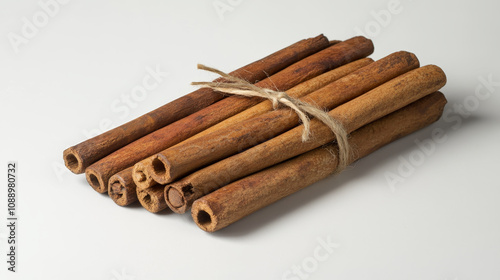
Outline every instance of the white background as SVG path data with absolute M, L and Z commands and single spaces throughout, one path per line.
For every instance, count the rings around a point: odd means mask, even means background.
M 74 0 L 62 6 L 37 28 L 38 32 L 16 47 L 9 38 L 23 35 L 24 17 L 31 21 L 43 11 L 38 1 L 3 1 L 0 5 L 0 70 L 1 176 L 0 279 L 112 279 L 116 280 L 179 279 L 292 279 L 401 279 L 447 280 L 500 279 L 500 185 L 498 180 L 500 81 L 499 1 L 401 1 L 387 18 L 389 1 L 228 1 L 95 1 Z M 215 234 L 204 233 L 192 221 L 190 215 L 152 214 L 137 206 L 125 208 L 117 206 L 105 195 L 98 194 L 87 185 L 83 175 L 76 176 L 62 168 L 62 150 L 84 140 L 88 132 L 121 124 L 193 90 L 189 83 L 214 77 L 196 70 L 196 63 L 202 63 L 230 71 L 301 39 L 323 33 L 331 39 L 348 39 L 361 31 L 374 40 L 375 52 L 372 57 L 378 59 L 398 50 L 414 51 L 423 65 L 436 63 L 447 72 L 448 83 L 443 90 L 449 102 L 445 110 L 449 117 L 380 150 L 359 162 L 339 176 L 329 178 L 250 216 Z M 18 274 L 8 272 L 6 262 L 6 162 L 14 159 L 19 165 Z M 142 100 L 126 105 L 123 101 L 147 74 L 146 67 L 157 67 L 169 75 Z M 446 139 L 424 156 L 414 140 L 432 141 L 432 131 L 444 129 Z M 318 239 L 329 239 L 338 245 L 328 257 L 314 266 L 314 249 L 320 245 Z M 402 181 L 392 185 L 385 178 L 389 172 L 401 175 Z M 292 273 L 294 265 L 307 273 L 301 277 Z M 406 160 L 414 167 L 410 171 L 401 169 Z M 230 9 L 217 12 L 215 6 L 229 5 Z M 489 79 L 495 82 L 488 88 L 480 81 Z

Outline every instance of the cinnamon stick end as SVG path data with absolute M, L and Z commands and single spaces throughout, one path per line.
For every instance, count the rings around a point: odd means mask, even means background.
M 151 160 L 151 164 L 149 164 L 147 168 L 148 168 L 147 173 L 151 176 L 153 180 L 160 184 L 166 184 L 172 181 L 172 174 L 171 165 L 167 159 L 161 154 L 158 154 L 154 156 L 155 157 Z
M 143 171 L 138 171 L 134 173 L 134 181 L 141 182 L 145 181 L 146 180 L 146 176 Z
M 156 185 L 154 187 L 142 190 L 137 189 L 137 196 L 139 201 L 143 207 L 147 210 L 152 213 L 157 213 L 167 208 L 167 206 L 163 194 L 163 185 Z
M 156 185 L 156 183 L 151 177 L 148 172 L 147 167 L 151 164 L 151 160 L 152 159 L 148 158 L 146 159 L 141 161 L 137 163 L 133 166 L 132 173 L 132 178 L 138 189 L 146 189 L 155 185 Z
M 173 187 L 170 186 L 165 188 L 165 193 L 164 195 L 166 203 L 171 210 L 176 213 L 182 214 L 186 212 L 188 208 L 188 206 L 182 192 Z
M 179 191 L 174 188 L 169 188 L 166 196 L 171 205 L 176 208 L 181 207 L 183 204 L 184 206 L 184 199 L 182 195 Z
M 218 227 L 218 220 L 212 211 L 208 204 L 201 199 L 194 201 L 191 213 L 194 221 L 201 229 L 207 232 L 214 232 L 221 228 Z
M 72 172 L 76 174 L 80 174 L 84 173 L 85 169 L 82 158 L 79 155 L 72 147 L 65 150 L 64 149 L 63 156 L 64 162 L 66 167 Z
M 89 168 L 88 167 L 85 171 L 87 181 L 91 186 L 94 190 L 100 193 L 106 193 L 108 190 L 107 184 L 104 182 L 99 174 L 93 170 Z
M 138 199 L 141 204 L 144 208 L 150 212 L 155 213 L 159 212 L 160 211 L 157 206 L 157 205 L 153 200 L 153 199 L 149 193 L 147 191 L 143 190 L 139 190 L 137 193 L 138 195 Z
M 108 187 L 108 194 L 115 203 L 120 206 L 125 206 L 129 205 L 135 201 L 137 200 L 137 196 L 135 194 L 135 190 L 133 194 L 129 193 L 127 189 L 124 186 L 125 182 L 121 182 L 119 178 L 112 177 L 110 180 Z

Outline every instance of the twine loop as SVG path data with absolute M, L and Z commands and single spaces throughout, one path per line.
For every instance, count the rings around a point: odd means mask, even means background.
M 202 87 L 209 88 L 225 93 L 249 97 L 261 97 L 271 101 L 274 109 L 278 108 L 279 104 L 289 107 L 298 115 L 304 127 L 302 135 L 302 141 L 305 142 L 309 140 L 310 136 L 310 120 L 309 115 L 314 117 L 329 127 L 335 135 L 339 151 L 337 173 L 343 170 L 348 165 L 351 150 L 348 141 L 348 134 L 341 123 L 332 117 L 325 111 L 317 107 L 298 99 L 293 98 L 283 91 L 277 91 L 259 87 L 245 80 L 228 74 L 214 68 L 208 67 L 198 63 L 198 69 L 216 73 L 226 80 L 223 82 L 193 82 L 190 84 Z

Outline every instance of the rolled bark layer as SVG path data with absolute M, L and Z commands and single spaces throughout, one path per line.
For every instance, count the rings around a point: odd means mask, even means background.
M 248 98 L 237 96 L 230 96 L 215 103 L 199 111 L 155 131 L 131 143 L 112 153 L 88 167 L 85 171 L 88 183 L 97 191 L 102 193 L 107 191 L 107 182 L 112 175 L 122 170 L 132 166 L 139 161 L 172 146 L 209 127 L 260 102 L 262 98 Z M 312 55 L 257 83 L 259 87 L 287 90 L 297 85 L 327 71 L 355 60 L 365 57 L 373 52 L 373 45 L 371 41 L 363 37 L 355 37 L 327 48 Z
M 150 157 L 147 158 L 139 162 L 134 165 L 130 172 L 132 173 L 131 175 L 134 181 L 134 183 L 138 189 L 145 189 L 153 186 L 157 184 L 157 182 L 153 180 L 149 172 L 148 167 L 151 164 L 152 158 Z M 128 168 L 124 170 L 130 170 Z
M 168 205 L 174 212 L 183 213 L 188 209 L 195 200 L 217 189 L 230 182 L 316 148 L 335 140 L 335 136 L 327 126 L 317 120 L 312 120 L 310 127 L 312 139 L 306 142 L 302 142 L 301 137 L 303 126 L 296 127 L 280 135 L 229 158 L 220 161 L 208 167 L 203 172 L 202 184 L 194 184 L 194 176 L 169 185 L 165 189 L 165 195 L 168 203 L 171 198 L 183 202 L 181 206 L 176 207 L 171 204 Z M 349 133 L 361 127 L 401 108 L 429 94 L 438 90 L 446 84 L 446 77 L 444 73 L 438 66 L 429 65 L 411 71 L 391 80 L 356 98 L 330 111 L 329 115 L 340 122 Z M 210 176 L 210 171 L 217 175 Z M 376 62 L 368 66 L 373 66 Z
M 108 188 L 108 194 L 116 204 L 122 206 L 126 206 L 138 200 L 136 190 L 136 186 L 132 178 L 132 168 L 128 168 L 112 176 L 109 181 Z
M 269 112 L 236 124 L 231 125 L 222 130 L 218 130 L 204 136 L 191 140 L 185 141 L 184 144 L 169 148 L 154 156 L 149 172 L 155 181 L 164 185 L 203 166 L 232 155 L 252 146 L 259 144 L 292 128 L 299 124 L 299 116 L 286 108 Z M 418 60 L 413 54 L 406 52 L 397 52 L 364 67 L 348 75 L 301 98 L 307 103 L 314 104 L 320 108 L 331 109 L 352 99 L 390 80 L 419 66 Z
M 175 100 L 131 121 L 97 136 L 82 142 L 65 150 L 63 156 L 66 167 L 74 173 L 79 174 L 84 172 L 86 168 L 95 162 L 116 150 L 160 128 L 189 115 L 218 101 L 224 97 L 221 94 L 210 89 L 200 89 Z M 276 73 L 298 61 L 331 45 L 326 36 L 320 35 L 313 38 L 302 40 L 270 55 L 232 72 L 236 76 L 243 78 L 251 82 L 256 82 L 265 78 L 269 75 Z
M 297 157 L 254 174 L 226 186 L 195 201 L 193 205 L 192 216 L 196 224 L 202 229 L 209 232 L 217 231 L 268 205 L 302 189 L 334 173 L 337 166 L 338 152 L 334 144 L 327 148 L 318 148 Z M 385 145 L 426 126 L 437 120 L 442 114 L 446 99 L 441 93 L 434 93 L 419 100 L 403 108 L 361 128 L 352 133 L 349 142 L 356 149 L 351 162 L 363 157 Z
M 298 85 L 287 91 L 287 94 L 291 97 L 296 98 L 300 98 L 309 94 L 361 68 L 373 62 L 373 60 L 369 58 L 363 58 L 330 71 L 312 79 Z M 228 129 L 229 126 L 249 119 L 273 110 L 273 106 L 271 100 L 266 100 L 213 126 L 185 140 L 185 141 L 189 141 L 222 129 Z M 174 146 L 182 145 L 184 141 Z
M 300 84 L 287 91 L 288 95 L 295 98 L 300 98 L 327 85 L 332 82 L 341 78 L 373 62 L 373 60 L 369 58 L 363 58 L 332 70 L 318 76 Z M 272 101 L 266 100 L 209 128 L 175 145 L 174 147 L 182 145 L 188 141 L 195 139 L 220 129 L 225 129 L 232 125 L 273 110 Z M 151 170 L 146 167 L 151 166 L 154 156 L 145 159 L 135 164 L 133 171 L 133 177 L 138 188 L 145 189 L 158 183 L 151 178 Z
M 155 186 L 142 190 L 137 190 L 138 199 L 142 206 L 147 210 L 152 213 L 157 213 L 167 208 L 168 208 L 165 201 L 164 196 L 164 185 L 155 185 Z

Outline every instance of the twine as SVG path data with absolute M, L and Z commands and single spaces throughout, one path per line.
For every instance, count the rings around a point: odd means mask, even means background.
M 228 74 L 216 69 L 204 65 L 198 64 L 198 69 L 216 73 L 226 80 L 223 82 L 192 82 L 191 84 L 231 94 L 249 97 L 260 97 L 268 99 L 272 102 L 273 108 L 276 109 L 280 103 L 290 108 L 295 111 L 304 125 L 304 129 L 302 135 L 302 141 L 305 142 L 309 140 L 310 136 L 310 119 L 308 115 L 311 115 L 328 126 L 335 135 L 339 151 L 337 172 L 342 171 L 347 165 L 349 161 L 350 151 L 350 147 L 348 141 L 348 134 L 341 123 L 332 117 L 325 111 L 317 107 L 297 99 L 290 97 L 286 92 L 280 91 L 276 91 L 256 86 L 247 81 Z

